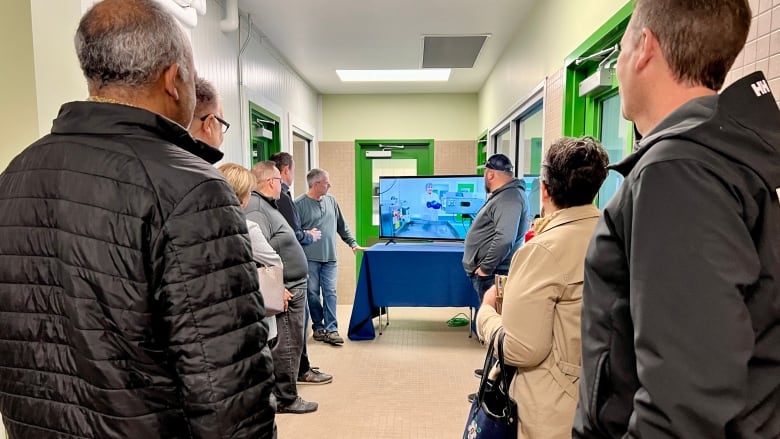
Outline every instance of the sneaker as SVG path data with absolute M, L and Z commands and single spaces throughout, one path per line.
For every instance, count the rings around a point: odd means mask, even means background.
M 476 398 L 476 393 L 470 393 L 472 394 L 468 394 L 467 397 L 469 403 L 473 403 Z
M 337 331 L 332 331 L 327 333 L 326 339 L 325 341 L 333 345 L 341 345 L 344 343 L 344 339 L 341 337 Z
M 316 341 L 327 341 L 328 335 L 327 331 L 323 329 L 324 330 L 318 330 L 314 331 L 313 335 L 313 339 Z
M 315 412 L 318 408 L 318 404 L 315 402 L 310 402 L 303 400 L 299 395 L 292 403 L 284 405 L 279 404 L 277 407 L 277 413 L 284 413 L 301 414 Z
M 331 383 L 333 380 L 333 376 L 319 371 L 319 369 L 313 367 L 306 372 L 302 375 L 298 377 L 297 384 L 312 385 L 319 385 Z
M 474 374 L 477 378 L 481 378 L 483 374 L 483 369 L 476 369 L 474 370 Z

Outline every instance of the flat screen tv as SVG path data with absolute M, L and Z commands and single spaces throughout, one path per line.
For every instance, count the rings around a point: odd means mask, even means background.
M 379 177 L 378 195 L 379 199 L 380 231 L 380 239 L 448 240 L 453 241 L 464 240 L 473 219 L 486 200 L 486 194 L 483 177 L 478 175 L 449 175 L 443 176 Z

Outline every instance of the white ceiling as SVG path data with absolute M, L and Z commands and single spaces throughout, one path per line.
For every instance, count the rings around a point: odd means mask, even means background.
M 473 93 L 478 92 L 498 59 L 517 32 L 519 23 L 536 0 L 239 0 L 240 9 L 251 14 L 253 23 L 268 40 L 304 79 L 322 94 L 375 93 Z M 453 69 L 449 81 L 424 83 L 342 83 L 336 74 L 335 69 L 419 69 L 422 61 L 422 35 L 471 35 L 490 34 L 472 69 Z

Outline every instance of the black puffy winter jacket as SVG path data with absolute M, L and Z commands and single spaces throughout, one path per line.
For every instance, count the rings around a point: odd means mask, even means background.
M 0 410 L 11 438 L 137 438 L 261 438 L 274 436 L 274 409 L 269 401 L 272 383 L 272 364 L 267 342 L 267 327 L 261 323 L 264 313 L 245 223 L 233 190 L 205 159 L 221 157 L 217 151 L 191 138 L 181 126 L 146 110 L 115 104 L 77 102 L 64 105 L 50 133 L 17 156 L 0 177 Z

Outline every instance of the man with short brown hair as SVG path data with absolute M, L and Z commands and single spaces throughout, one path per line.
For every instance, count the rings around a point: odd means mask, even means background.
M 295 233 L 298 243 L 303 247 L 319 240 L 322 233 L 316 228 L 304 231 L 301 226 L 301 222 L 290 193 L 290 186 L 293 182 L 295 162 L 292 156 L 286 152 L 279 152 L 272 155 L 270 159 L 279 171 L 282 179 L 282 189 L 277 204 L 278 209 Z M 319 385 L 331 383 L 333 379 L 332 375 L 320 371 L 318 367 L 312 367 L 308 357 L 306 335 L 309 318 L 308 305 L 305 305 L 304 312 L 303 347 L 299 367 L 298 384 L 309 385 Z
M 612 168 L 625 176 L 625 181 L 605 209 L 595 231 L 586 256 L 582 317 L 583 367 L 580 382 L 580 400 L 574 425 L 574 438 L 780 438 L 780 220 L 780 113 L 762 73 L 756 71 L 719 94 L 727 73 L 746 40 L 752 17 L 747 0 L 636 0 L 634 13 L 622 40 L 617 72 L 625 119 L 633 121 L 641 137 L 634 153 Z

